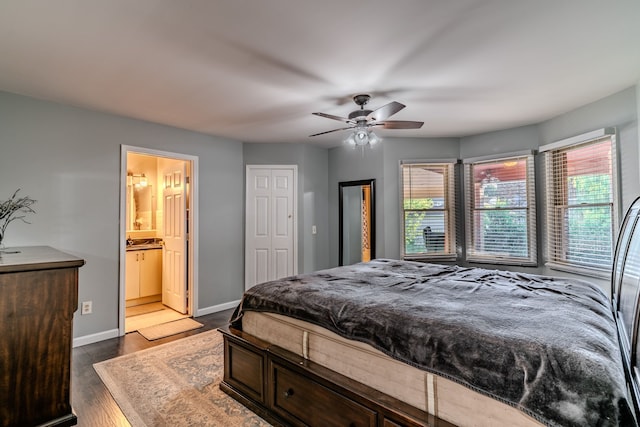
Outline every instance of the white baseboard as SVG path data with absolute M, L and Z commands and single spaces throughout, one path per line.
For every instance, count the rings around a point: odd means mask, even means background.
M 204 308 L 196 310 L 194 317 L 197 317 L 222 311 L 234 308 L 240 303 L 240 300 L 238 300 Z
M 113 329 L 111 330 L 105 331 L 97 333 L 79 337 L 73 339 L 73 348 L 77 347 L 90 344 L 109 339 L 119 337 L 119 329 Z
M 73 339 L 73 348 L 82 346 L 117 337 L 120 336 L 119 329 L 113 329 L 97 333 L 79 337 Z M 197 310 L 193 317 L 197 317 L 222 311 L 234 308 L 241 302 L 237 300 Z

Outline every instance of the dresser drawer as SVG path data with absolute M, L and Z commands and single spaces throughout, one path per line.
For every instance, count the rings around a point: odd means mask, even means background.
M 370 409 L 310 379 L 294 372 L 275 362 L 270 365 L 273 381 L 272 408 L 286 418 L 295 417 L 302 425 L 319 426 L 372 427 L 377 426 L 377 413 Z

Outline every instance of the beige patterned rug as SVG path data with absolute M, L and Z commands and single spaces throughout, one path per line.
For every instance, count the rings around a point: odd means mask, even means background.
M 223 375 L 223 343 L 221 334 L 216 331 L 208 331 L 148 349 L 94 364 L 94 368 L 133 427 L 147 427 L 164 426 L 179 427 L 194 426 L 265 427 L 270 425 L 245 407 L 221 391 L 219 385 Z

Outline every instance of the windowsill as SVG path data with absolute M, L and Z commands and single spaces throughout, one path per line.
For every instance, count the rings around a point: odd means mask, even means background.
M 525 260 L 520 260 L 505 258 L 485 258 L 467 257 L 466 262 L 470 263 L 485 264 L 489 264 L 498 266 L 502 265 L 509 266 L 534 267 L 538 267 L 537 262 Z
M 551 269 L 589 277 L 607 280 L 611 280 L 611 271 L 610 271 L 583 266 L 578 266 L 568 265 L 550 262 L 546 262 L 545 266 Z
M 428 263 L 429 262 L 455 261 L 456 261 L 456 254 L 434 255 L 426 255 L 420 254 L 422 255 L 406 256 L 402 257 L 402 259 L 407 261 L 422 262 Z

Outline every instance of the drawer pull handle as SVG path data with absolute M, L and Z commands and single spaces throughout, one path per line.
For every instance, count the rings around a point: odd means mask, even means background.
M 284 392 L 284 397 L 287 398 L 288 398 L 294 395 L 294 391 L 291 387 Z

